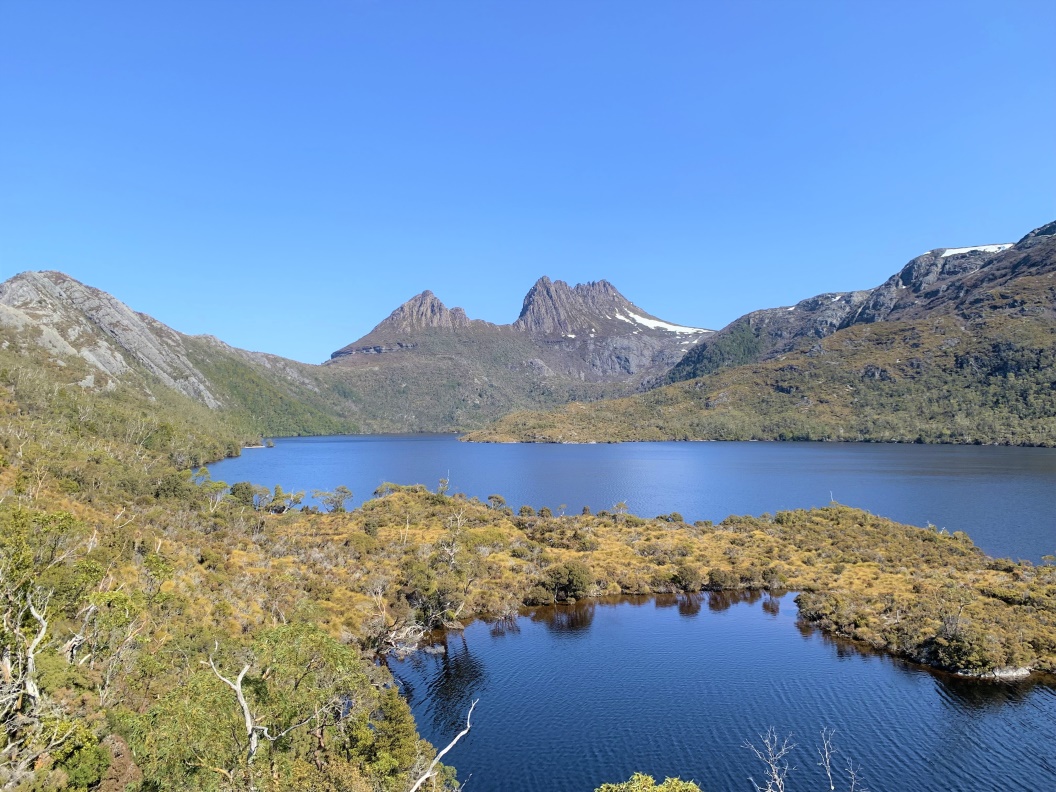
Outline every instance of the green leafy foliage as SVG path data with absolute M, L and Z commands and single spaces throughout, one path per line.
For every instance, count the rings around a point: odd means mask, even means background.
M 701 792 L 701 788 L 694 783 L 675 778 L 669 778 L 658 784 L 651 776 L 636 773 L 628 781 L 620 783 L 607 783 L 597 788 L 594 792 Z

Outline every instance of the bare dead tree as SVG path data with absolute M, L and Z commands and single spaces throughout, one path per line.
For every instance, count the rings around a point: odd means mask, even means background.
M 789 737 L 779 740 L 775 729 L 771 726 L 764 735 L 760 735 L 762 746 L 758 747 L 749 741 L 744 742 L 744 747 L 750 750 L 764 765 L 763 785 L 756 781 L 753 777 L 749 778 L 757 792 L 785 792 L 787 775 L 792 768 L 785 757 L 796 747 Z
M 795 769 L 786 758 L 796 747 L 789 736 L 781 740 L 772 726 L 760 738 L 763 743 L 759 746 L 747 741 L 744 744 L 764 766 L 764 772 L 761 783 L 749 776 L 756 792 L 785 792 L 788 774 Z M 839 775 L 835 768 L 837 755 L 841 753 L 834 743 L 835 729 L 826 727 L 821 730 L 821 741 L 816 747 L 819 760 L 817 764 L 823 771 L 829 784 L 830 792 L 835 792 Z M 847 779 L 846 789 L 850 792 L 868 792 L 862 780 L 860 767 L 852 761 L 848 760 L 844 769 Z
M 0 607 L 2 611 L 2 626 L 0 630 L 0 789 L 12 789 L 31 776 L 41 759 L 67 740 L 70 733 L 57 708 L 44 698 L 38 685 L 36 664 L 37 656 L 48 634 L 49 624 L 47 616 L 48 594 L 11 585 L 6 570 L 0 566 Z
M 870 792 L 864 785 L 860 776 L 861 772 L 861 768 L 852 761 L 848 760 L 845 770 L 848 776 L 849 782 L 848 791 L 851 792 Z
M 839 752 L 832 744 L 832 738 L 835 733 L 835 729 L 823 728 L 821 731 L 821 743 L 817 748 L 820 759 L 819 764 L 823 769 L 830 785 L 830 792 L 835 791 L 835 786 L 832 771 L 832 762 L 834 755 Z
M 408 792 L 415 792 L 428 780 L 434 776 L 441 759 L 454 747 L 456 743 L 470 731 L 471 727 L 471 717 L 474 709 L 479 700 L 473 701 L 467 714 L 466 725 L 443 750 L 439 752 L 430 764 L 423 775 L 420 776 L 410 788 Z

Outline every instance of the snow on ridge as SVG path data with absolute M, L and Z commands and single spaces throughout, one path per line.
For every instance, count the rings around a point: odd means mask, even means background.
M 990 253 L 995 253 L 1004 251 L 1013 246 L 1011 242 L 998 244 L 956 248 L 949 248 L 945 249 L 941 257 L 944 258 L 949 256 L 961 254 L 974 251 L 978 251 Z
M 652 329 L 659 329 L 681 334 L 689 333 L 694 334 L 708 333 L 712 331 L 704 329 L 681 326 L 659 320 L 644 318 L 628 311 L 630 319 L 617 313 L 617 317 L 626 321 L 646 326 Z

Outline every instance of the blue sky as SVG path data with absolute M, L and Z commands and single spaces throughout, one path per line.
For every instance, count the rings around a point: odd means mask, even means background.
M 819 292 L 873 287 L 927 248 L 1012 241 L 1056 216 L 1056 2 L 857 2 L 546 0 L 490 2 L 124 2 L 0 3 L 0 278 L 28 269 L 59 269 L 186 333 L 212 333 L 232 344 L 316 363 L 365 333 L 404 300 L 427 288 L 475 318 L 512 322 L 530 285 L 542 274 L 575 283 L 605 278 L 648 312 L 677 323 L 718 328 L 751 309 L 792 303 Z

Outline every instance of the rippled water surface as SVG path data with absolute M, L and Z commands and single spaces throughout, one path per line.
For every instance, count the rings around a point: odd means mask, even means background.
M 410 699 L 421 733 L 437 745 L 445 745 L 462 727 L 471 701 L 479 699 L 470 733 L 448 755 L 467 791 L 588 792 L 603 782 L 624 780 L 636 771 L 695 780 L 707 791 L 753 789 L 747 778 L 762 771 L 743 744 L 771 726 L 798 744 L 792 756 L 791 790 L 827 790 L 814 752 L 821 728 L 835 728 L 839 767 L 854 761 L 872 792 L 1056 790 L 1056 690 L 1047 682 L 981 683 L 930 672 L 797 628 L 792 595 L 734 600 L 725 595 L 705 595 L 638 598 L 535 609 L 513 621 L 491 625 L 480 622 L 442 639 L 444 654 L 420 653 L 389 665 Z
M 720 520 L 731 514 L 753 514 L 826 505 L 831 499 L 906 523 L 964 531 L 990 555 L 1035 559 L 1056 552 L 1056 449 L 955 446 L 795 443 L 635 443 L 608 445 L 502 445 L 461 443 L 452 435 L 295 438 L 277 440 L 274 449 L 246 449 L 241 457 L 211 465 L 214 476 L 229 482 L 244 481 L 296 490 L 331 489 L 342 484 L 351 488 L 361 503 L 383 482 L 422 483 L 434 489 L 441 478 L 449 478 L 453 490 L 481 498 L 500 493 L 515 509 L 523 504 L 578 512 L 585 505 L 596 511 L 626 501 L 631 512 L 648 517 L 678 511 L 688 520 Z

